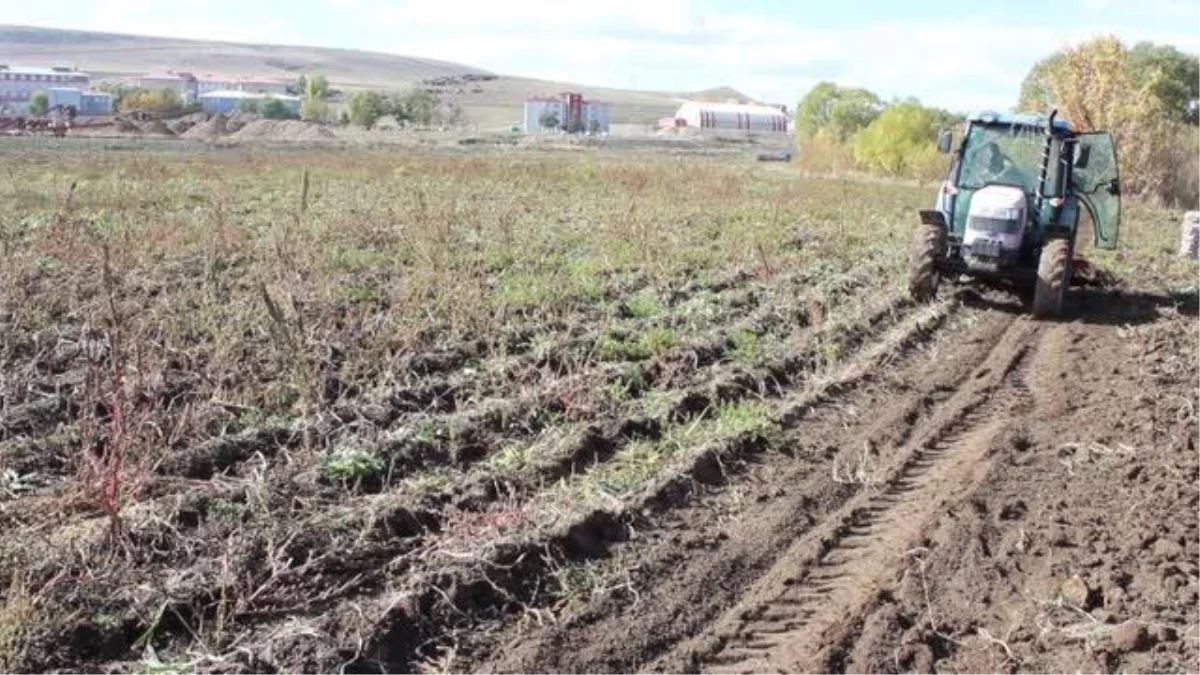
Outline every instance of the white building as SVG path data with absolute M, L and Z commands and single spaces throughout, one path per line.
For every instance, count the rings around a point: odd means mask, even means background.
M 556 96 L 535 96 L 526 100 L 524 106 L 524 127 L 526 134 L 561 129 L 573 132 L 604 133 L 609 132 L 609 120 L 608 109 L 605 104 L 594 101 L 587 101 L 580 94 L 566 93 Z M 543 124 L 543 122 L 555 122 L 558 124 Z
M 681 105 L 675 116 L 676 126 L 683 126 L 706 130 L 741 130 L 753 133 L 787 133 L 789 120 L 787 116 L 780 108 L 763 105 L 750 105 L 731 103 L 713 103 L 689 101 Z
M 82 90 L 87 90 L 91 79 L 88 74 L 77 70 L 69 66 L 43 67 L 25 67 L 0 64 L 0 113 L 27 114 L 30 97 L 36 91 L 48 92 L 53 88 L 72 88 Z

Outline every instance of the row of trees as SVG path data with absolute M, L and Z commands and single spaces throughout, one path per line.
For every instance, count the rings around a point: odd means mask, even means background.
M 932 178 L 944 172 L 946 163 L 936 152 L 935 143 L 938 129 L 961 120 L 946 110 L 924 106 L 915 97 L 887 103 L 871 91 L 860 88 L 841 87 L 831 82 L 822 82 L 809 91 L 797 106 L 795 122 L 800 163 L 810 169 L 842 171 L 859 169 L 892 176 Z
M 1195 206 L 1200 186 L 1200 57 L 1169 46 L 1143 42 L 1128 48 L 1116 38 L 1108 35 L 1055 53 L 1034 65 L 1021 86 L 1018 108 L 1025 111 L 1045 111 L 1053 106 L 1080 131 L 1105 130 L 1111 132 L 1117 147 L 1124 191 L 1164 203 Z
M 440 124 L 461 124 L 463 117 L 463 110 L 457 105 L 445 106 L 436 95 L 421 88 L 415 88 L 407 91 L 388 94 L 370 90 L 355 92 L 347 101 L 347 117 L 349 122 L 370 129 L 383 118 L 390 117 L 403 124 L 407 123 L 423 126 L 430 126 Z
M 1080 131 L 1105 130 L 1112 132 L 1120 156 L 1123 188 L 1128 193 L 1166 203 L 1195 206 L 1200 185 L 1200 58 L 1166 45 L 1144 42 L 1128 48 L 1113 36 L 1097 38 L 1053 53 L 1032 67 L 1020 89 L 1016 110 L 1043 113 L 1054 107 Z M 886 103 L 871 91 L 822 82 L 809 91 L 796 107 L 796 127 L 799 161 L 812 171 L 866 171 L 887 175 L 934 179 L 943 175 L 948 163 L 935 152 L 937 129 L 961 123 L 961 118 L 941 109 L 927 107 L 912 99 Z

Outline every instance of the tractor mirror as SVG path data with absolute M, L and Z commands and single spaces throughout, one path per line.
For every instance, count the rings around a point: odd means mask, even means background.
M 937 145 L 938 152 L 945 154 L 950 153 L 953 140 L 953 133 L 948 129 L 941 129 L 938 136 Z
M 1080 169 L 1086 169 L 1089 163 L 1090 157 L 1090 145 L 1081 145 L 1077 147 L 1075 156 L 1074 167 Z

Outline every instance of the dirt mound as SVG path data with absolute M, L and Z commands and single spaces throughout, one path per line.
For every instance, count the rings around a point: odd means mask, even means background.
M 218 114 L 204 122 L 196 124 L 180 135 L 184 138 L 191 140 L 210 140 L 222 137 L 227 134 L 227 118 L 223 115 Z
M 116 122 L 117 130 L 124 133 L 140 133 L 141 129 L 136 123 L 124 118 L 118 118 Z
M 207 121 L 210 117 L 205 113 L 194 113 L 166 123 L 167 125 L 176 136 L 183 134 L 192 128 Z
M 233 138 L 239 140 L 266 140 L 299 141 L 318 140 L 335 138 L 333 132 L 321 125 L 295 120 L 273 120 L 261 119 L 249 123 L 233 134 Z
M 174 132 L 166 123 L 160 120 L 151 120 L 140 125 L 139 129 L 141 133 L 145 134 L 164 135 L 173 136 Z
M 236 111 L 229 116 L 226 123 L 226 131 L 231 134 L 235 133 L 245 126 L 260 119 L 259 114 Z

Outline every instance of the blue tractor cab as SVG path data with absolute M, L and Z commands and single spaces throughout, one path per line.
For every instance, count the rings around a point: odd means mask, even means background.
M 1065 292 L 1070 283 L 1075 244 L 1082 215 L 1089 219 L 1095 247 L 1109 249 L 1117 245 L 1120 220 L 1119 175 L 1115 147 L 1107 132 L 1079 133 L 1053 111 L 1048 116 L 984 111 L 967 116 L 962 140 L 955 149 L 953 132 L 944 129 L 938 136 L 938 150 L 952 155 L 949 171 L 937 196 L 934 209 L 921 212 L 921 224 L 914 241 L 910 269 L 910 292 L 917 301 L 933 298 L 942 275 L 963 275 L 1008 279 L 1034 289 L 1033 313 L 1039 317 L 1060 314 Z

